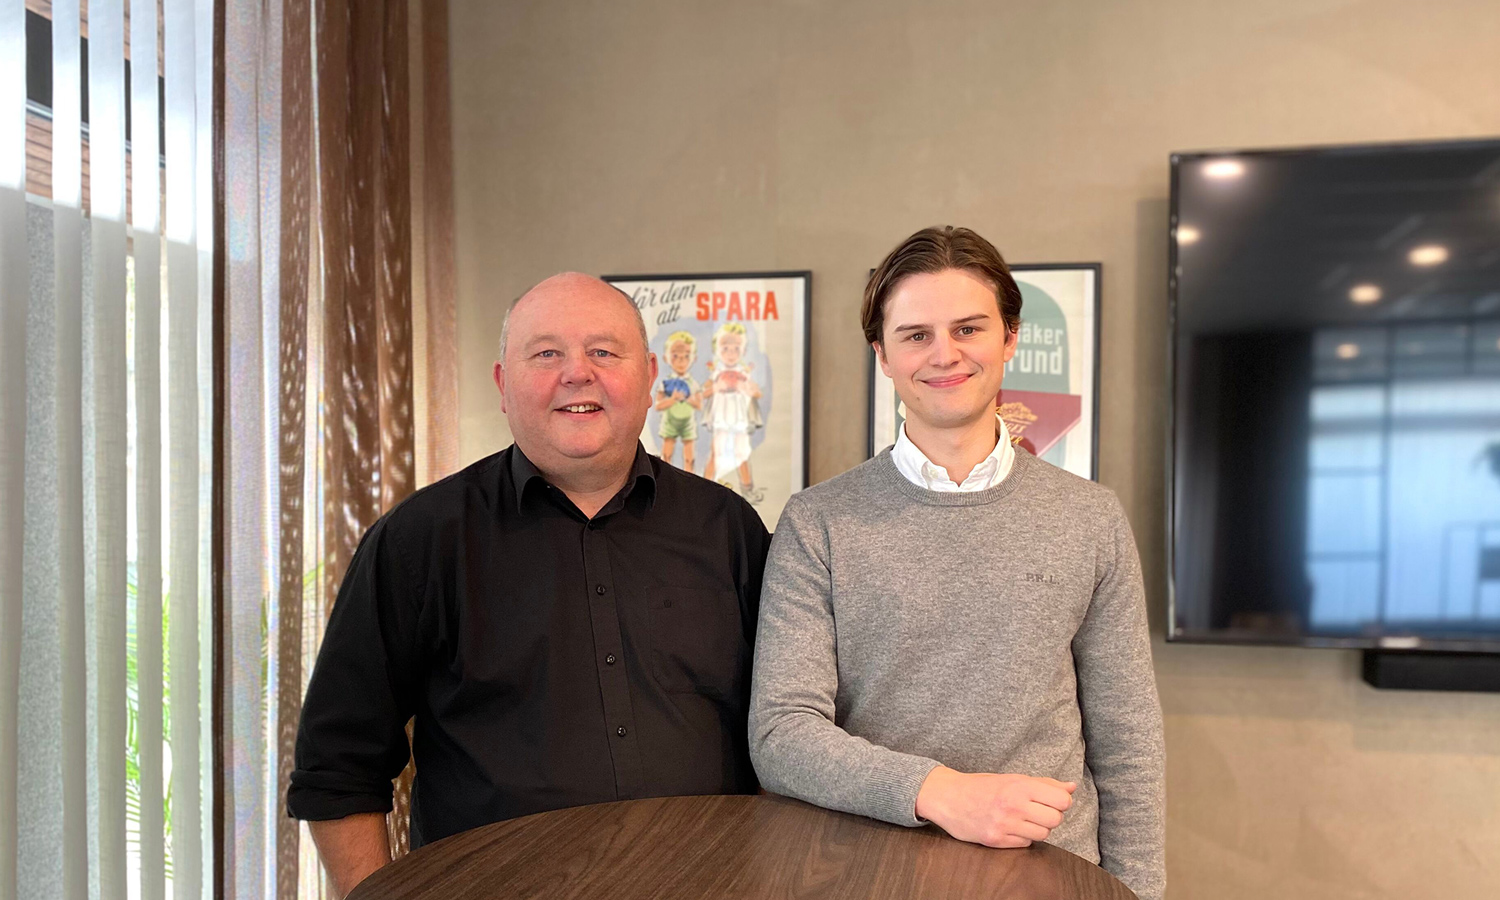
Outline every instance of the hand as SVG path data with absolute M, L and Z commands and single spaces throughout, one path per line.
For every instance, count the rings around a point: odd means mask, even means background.
M 1015 774 L 965 774 L 940 765 L 930 773 L 920 788 L 916 803 L 916 816 L 931 821 L 955 838 L 996 848 L 1018 848 L 1030 846 L 1034 841 L 1044 841 L 1063 820 L 1063 814 L 1071 805 L 1075 783 Z
M 702 396 L 706 398 L 711 396 L 714 392 L 714 381 L 711 379 L 704 383 L 701 390 Z
M 758 385 L 752 380 L 747 380 L 746 385 L 746 391 L 750 397 L 758 399 L 763 395 Z
M 686 399 L 687 394 L 680 390 L 678 390 L 673 392 L 672 396 L 675 401 L 680 402 Z

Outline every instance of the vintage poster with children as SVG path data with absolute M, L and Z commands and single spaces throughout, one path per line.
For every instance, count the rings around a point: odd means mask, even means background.
M 659 361 L 659 374 L 652 390 L 652 403 L 641 439 L 647 451 L 680 468 L 719 483 L 743 496 L 760 513 L 768 528 L 773 528 L 789 496 L 806 486 L 807 382 L 807 333 L 810 274 L 802 271 L 752 274 L 652 276 L 606 276 L 606 280 L 631 297 L 643 314 L 650 347 Z

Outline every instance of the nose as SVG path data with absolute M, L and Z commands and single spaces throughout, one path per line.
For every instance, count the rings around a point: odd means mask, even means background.
M 579 385 L 591 383 L 593 379 L 593 368 L 586 356 L 581 354 L 568 356 L 561 371 L 561 377 L 562 383 L 570 385 Z
M 957 363 L 961 358 L 956 344 L 951 335 L 940 332 L 931 341 L 929 352 L 929 364 L 939 367 L 946 367 Z

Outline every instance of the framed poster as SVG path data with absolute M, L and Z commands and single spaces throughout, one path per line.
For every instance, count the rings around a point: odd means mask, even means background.
M 1007 365 L 997 408 L 1015 442 L 1044 460 L 1083 477 L 1097 480 L 1098 448 L 1099 337 L 1101 264 L 1095 263 L 1016 265 L 1009 267 L 1022 293 L 1021 327 L 1016 355 Z M 881 372 L 873 351 L 869 354 L 870 409 L 869 456 L 895 444 L 905 413 L 890 379 Z
M 718 482 L 743 496 L 760 514 L 767 527 L 773 529 L 788 498 L 806 486 L 808 452 L 810 271 L 748 273 L 604 276 L 604 280 L 627 294 L 642 312 L 650 348 L 658 357 L 659 371 L 641 440 L 647 451 L 683 469 Z

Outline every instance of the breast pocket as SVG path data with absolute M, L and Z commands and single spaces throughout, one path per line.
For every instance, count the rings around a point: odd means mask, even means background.
M 734 592 L 718 589 L 700 590 L 676 588 L 659 590 L 647 601 L 652 645 L 650 659 L 653 677 L 664 690 L 673 693 L 697 693 L 723 699 L 738 698 L 750 652 L 742 632 L 738 597 Z

